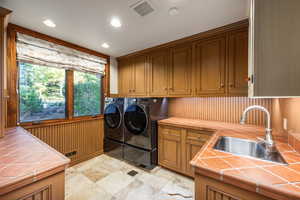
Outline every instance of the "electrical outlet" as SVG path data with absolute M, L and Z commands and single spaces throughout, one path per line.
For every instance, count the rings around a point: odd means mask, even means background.
M 286 130 L 288 129 L 288 122 L 287 118 L 284 118 L 283 121 L 283 129 Z

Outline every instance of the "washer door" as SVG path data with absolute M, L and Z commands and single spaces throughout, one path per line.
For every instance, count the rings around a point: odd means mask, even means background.
M 143 108 L 138 105 L 130 105 L 126 110 L 124 116 L 124 120 L 125 126 L 129 132 L 135 135 L 139 135 L 143 133 L 146 130 L 147 126 L 147 116 Z
M 105 108 L 104 115 L 104 119 L 106 126 L 112 129 L 115 129 L 120 127 L 121 126 L 121 122 L 122 118 L 121 112 L 118 107 L 118 106 L 114 104 L 110 104 Z

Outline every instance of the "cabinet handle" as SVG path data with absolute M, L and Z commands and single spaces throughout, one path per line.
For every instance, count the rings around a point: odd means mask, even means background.
M 222 84 L 224 83 L 220 84 L 220 89 L 223 88 L 224 88 L 224 84 Z
M 164 88 L 164 90 L 168 90 L 168 88 Z
M 229 86 L 231 87 L 229 88 L 231 88 L 235 87 L 234 86 L 233 82 L 232 84 L 231 82 Z
M 129 92 L 130 93 L 133 91 L 130 89 Z

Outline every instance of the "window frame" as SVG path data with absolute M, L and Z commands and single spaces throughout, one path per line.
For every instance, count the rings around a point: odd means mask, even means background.
M 9 24 L 7 30 L 7 63 L 8 67 L 7 72 L 7 88 L 9 97 L 7 101 L 6 111 L 7 117 L 6 127 L 14 127 L 19 125 L 27 128 L 31 127 L 35 127 L 46 126 L 54 124 L 62 124 L 77 121 L 98 119 L 103 118 L 104 98 L 110 95 L 109 87 L 110 67 L 110 56 L 71 43 L 40 33 L 31 30 L 14 24 Z M 17 59 L 16 54 L 16 37 L 18 32 L 25 34 L 57 44 L 65 46 L 71 48 L 93 55 L 107 59 L 107 63 L 105 66 L 105 75 L 101 79 L 101 97 L 101 114 L 92 116 L 81 116 L 75 117 L 73 107 L 74 102 L 73 96 L 74 70 L 66 70 L 66 115 L 64 119 L 55 119 L 45 120 L 37 122 L 19 122 L 19 95 L 18 86 L 19 76 Z

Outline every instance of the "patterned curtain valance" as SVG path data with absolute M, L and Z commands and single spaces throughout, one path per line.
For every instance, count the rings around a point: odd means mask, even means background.
M 24 34 L 18 33 L 17 36 L 17 60 L 21 62 L 27 62 L 40 65 L 52 67 L 62 68 L 75 70 L 96 73 L 105 74 L 105 64 L 108 63 L 106 59 L 92 55 L 70 48 L 60 45 L 49 42 L 44 40 L 32 37 Z

